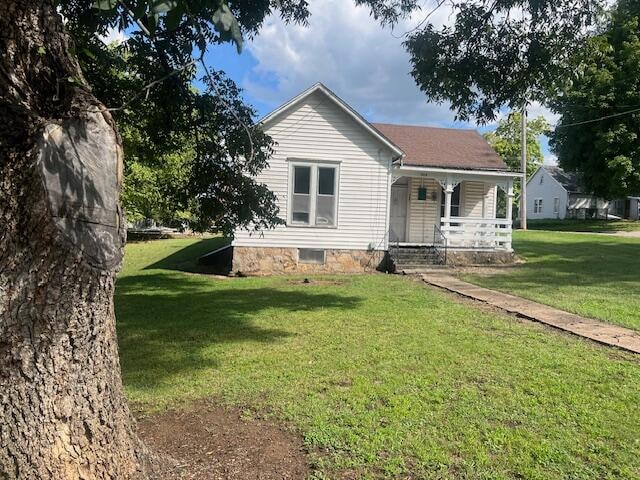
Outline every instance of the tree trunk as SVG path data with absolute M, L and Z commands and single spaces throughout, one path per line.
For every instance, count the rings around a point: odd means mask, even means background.
M 122 150 L 114 122 L 86 87 L 53 0 L 1 0 L 0 5 L 0 479 L 123 479 L 145 475 L 147 452 L 135 433 L 135 425 L 122 392 L 113 307 L 114 276 L 120 265 L 124 240 L 124 223 L 118 200 L 122 171 Z

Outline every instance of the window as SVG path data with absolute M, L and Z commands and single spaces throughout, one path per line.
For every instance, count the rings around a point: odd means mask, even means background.
M 540 177 L 539 184 L 542 185 L 543 185 L 544 181 L 544 175 L 541 175 Z
M 290 223 L 294 225 L 302 225 L 322 227 L 332 227 L 337 225 L 337 207 L 338 167 L 320 164 L 301 164 L 295 163 L 292 167 L 291 189 L 292 187 Z
M 298 259 L 300 263 L 317 264 L 325 264 L 325 251 L 318 249 L 310 249 L 302 248 L 298 250 Z
M 336 169 L 333 167 L 329 168 L 325 167 L 318 167 L 318 185 L 316 209 L 316 225 L 329 226 L 335 225 L 336 196 L 335 195 L 335 179 Z
M 558 197 L 554 197 L 554 203 L 553 212 L 554 214 L 558 214 L 559 212 L 559 206 L 560 204 L 559 199 Z
M 534 213 L 537 214 L 542 213 L 543 211 L 543 199 L 539 198 L 541 199 L 535 199 L 534 202 Z
M 461 196 L 460 191 L 461 184 L 458 184 L 454 189 L 451 196 L 451 216 L 456 217 L 460 216 L 460 200 Z M 441 196 L 441 217 L 445 217 L 445 200 L 446 194 L 443 188 Z
M 310 193 L 311 181 L 311 167 L 301 166 L 293 166 L 293 185 L 292 208 L 292 222 L 297 223 L 308 224 L 310 217 L 310 201 L 311 197 Z

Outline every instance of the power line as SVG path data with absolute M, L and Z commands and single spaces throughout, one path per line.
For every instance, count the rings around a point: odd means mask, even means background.
M 640 111 L 640 108 L 637 108 L 623 112 L 620 112 L 613 114 L 589 120 L 581 121 L 568 124 L 559 124 L 561 125 L 556 124 L 554 128 L 558 129 L 582 125 L 597 122 L 611 118 L 622 116 L 628 114 L 634 113 Z

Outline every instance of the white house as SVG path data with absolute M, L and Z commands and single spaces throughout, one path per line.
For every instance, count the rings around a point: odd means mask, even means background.
M 563 219 L 569 217 L 583 217 L 591 210 L 599 210 L 602 215 L 606 215 L 610 202 L 586 193 L 580 181 L 579 175 L 573 172 L 566 172 L 558 166 L 541 165 L 527 182 L 527 214 L 529 219 Z
M 278 143 L 270 165 L 256 177 L 276 194 L 281 217 L 286 223 L 274 229 L 253 233 L 243 230 L 235 231 L 233 243 L 233 271 L 249 274 L 296 272 L 355 272 L 377 267 L 388 261 L 389 253 L 397 265 L 444 261 L 447 254 L 449 261 L 502 261 L 511 257 L 511 209 L 513 194 L 513 180 L 521 174 L 508 171 L 506 165 L 476 131 L 370 123 L 323 85 L 318 83 L 281 106 L 262 120 L 263 129 Z M 496 218 L 496 200 L 498 188 L 507 193 L 507 218 Z

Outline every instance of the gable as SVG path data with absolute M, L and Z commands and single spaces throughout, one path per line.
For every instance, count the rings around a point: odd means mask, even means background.
M 282 121 L 282 119 L 301 107 L 316 111 L 315 114 L 321 114 L 322 109 L 323 111 L 331 110 L 342 113 L 344 117 L 348 118 L 364 132 L 391 152 L 395 157 L 399 158 L 404 155 L 402 149 L 395 144 L 376 129 L 357 112 L 341 99 L 321 83 L 318 83 L 295 97 L 264 117 L 261 122 L 266 132 L 271 130 L 274 123 Z M 309 112 L 310 116 L 314 112 Z

